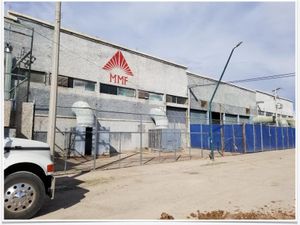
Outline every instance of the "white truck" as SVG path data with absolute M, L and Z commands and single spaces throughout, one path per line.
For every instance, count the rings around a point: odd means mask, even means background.
M 4 193 L 3 197 L 4 205 L 4 215 L 5 219 L 28 219 L 33 217 L 41 208 L 45 200 L 47 194 L 52 200 L 54 197 L 55 183 L 55 179 L 53 175 L 54 169 L 54 165 L 50 155 L 50 149 L 48 144 L 42 142 L 17 138 L 5 138 L 4 141 Z

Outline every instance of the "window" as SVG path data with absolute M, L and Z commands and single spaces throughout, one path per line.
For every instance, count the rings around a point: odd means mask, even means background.
M 143 99 L 149 99 L 149 92 L 139 90 L 138 93 L 138 98 Z
M 108 85 L 104 84 L 100 84 L 100 93 L 104 93 L 109 94 L 117 95 L 117 86 Z
M 100 93 L 110 94 L 115 95 L 120 95 L 130 97 L 135 97 L 135 90 L 133 89 L 121 87 L 110 85 L 104 84 L 100 84 Z
M 269 112 L 266 112 L 266 116 L 273 116 L 273 113 Z
M 138 93 L 138 98 L 143 99 L 148 99 L 152 101 L 162 101 L 163 99 L 163 94 L 161 94 L 150 92 L 139 90 Z
M 47 82 L 46 81 L 46 78 L 45 73 L 43 73 L 31 71 L 30 78 L 30 82 L 43 83 Z
M 82 80 L 77 79 L 73 79 L 73 88 L 78 89 L 79 89 L 87 91 L 95 91 L 95 85 L 96 83 L 94 82 Z
M 117 94 L 120 95 L 130 97 L 135 97 L 135 91 L 136 90 L 127 88 L 119 87 L 116 89 L 118 90 Z
M 264 111 L 259 110 L 258 113 L 258 115 L 264 115 Z
M 58 76 L 57 79 L 57 86 L 64 87 L 68 87 L 68 77 L 60 76 Z M 51 83 L 51 78 L 50 81 Z
M 168 102 L 175 102 L 173 100 L 173 96 L 169 95 L 167 95 L 166 100 Z M 174 98 L 174 100 L 175 100 L 175 99 Z
M 89 81 L 78 79 L 77 79 L 70 77 L 59 75 L 58 74 L 57 81 L 57 85 L 61 87 L 64 87 L 73 88 L 85 91 L 95 91 L 95 88 L 96 82 Z M 51 86 L 51 79 L 49 76 L 49 83 Z
M 90 91 L 95 91 L 95 84 L 97 83 L 93 82 L 86 82 L 85 86 L 85 90 Z
M 156 101 L 162 101 L 163 99 L 163 95 L 161 94 L 153 93 L 149 93 L 149 100 Z
M 85 82 L 80 80 L 73 80 L 73 87 L 79 89 L 84 89 L 85 87 Z
M 180 104 L 186 104 L 187 100 L 187 98 L 177 96 L 167 95 L 166 97 L 166 101 L 169 102 Z
M 251 119 L 247 116 L 241 116 L 240 114 L 239 119 L 240 124 L 245 123 L 249 123 L 249 119 Z
M 61 87 L 71 87 L 72 89 L 73 85 L 73 79 L 69 77 L 58 75 L 57 80 L 57 85 Z M 51 86 L 51 74 L 49 78 L 49 82 Z

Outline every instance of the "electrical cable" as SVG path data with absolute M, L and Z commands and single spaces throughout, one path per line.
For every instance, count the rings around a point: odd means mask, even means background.
M 279 74 L 263 76 L 251 78 L 243 79 L 239 80 L 225 81 L 221 81 L 221 84 L 231 84 L 238 83 L 249 82 L 253 82 L 265 80 L 281 79 L 282 78 L 294 77 L 295 76 L 295 72 L 293 72 L 291 73 Z M 190 85 L 189 88 L 191 88 L 205 86 L 216 85 L 217 81 L 213 82 L 205 84 L 201 84 L 197 85 L 198 84 Z

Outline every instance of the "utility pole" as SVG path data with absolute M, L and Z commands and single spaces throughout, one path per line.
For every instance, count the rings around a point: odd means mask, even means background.
M 212 114 L 211 110 L 212 102 L 214 98 L 220 83 L 228 65 L 232 55 L 235 49 L 241 45 L 242 43 L 243 42 L 239 42 L 232 50 L 229 56 L 222 73 L 219 79 L 215 89 L 211 98 L 209 102 L 208 112 L 209 116 L 210 131 L 209 136 L 210 154 L 209 156 L 211 160 L 214 160 L 214 153 L 213 146 L 212 133 L 213 135 L 212 128 Z
M 277 88 L 271 91 L 274 92 L 275 107 L 275 117 L 276 125 L 278 128 L 278 116 L 277 107 L 278 109 L 277 102 L 278 94 L 278 90 L 282 89 L 281 88 Z
M 49 110 L 48 121 L 48 126 L 47 141 L 50 146 L 51 153 L 52 159 L 54 156 L 55 145 L 56 123 L 56 115 L 57 93 L 57 78 L 59 70 L 59 58 L 60 36 L 61 14 L 61 2 L 56 2 L 55 17 L 55 22 L 54 31 L 53 42 L 52 63 L 51 85 L 50 96 Z

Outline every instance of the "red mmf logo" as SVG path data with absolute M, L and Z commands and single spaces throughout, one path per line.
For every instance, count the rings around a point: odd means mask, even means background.
M 110 82 L 114 82 L 113 83 L 126 85 L 128 80 L 128 77 L 126 76 L 120 75 L 117 73 L 125 73 L 126 75 L 133 76 L 133 74 L 126 61 L 121 51 L 117 51 L 115 55 L 110 59 L 102 69 L 109 71 L 110 71 Z

